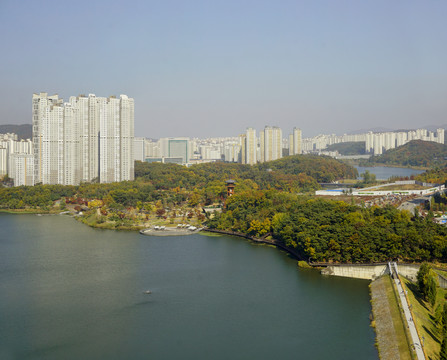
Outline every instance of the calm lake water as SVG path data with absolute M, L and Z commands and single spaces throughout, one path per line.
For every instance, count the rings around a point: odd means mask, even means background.
M 182 237 L 149 237 L 135 233 L 92 229 L 68 217 L 0 214 L 0 359 L 7 359 L 345 359 L 378 359 L 373 329 L 369 325 L 370 304 L 367 281 L 323 276 L 314 270 L 298 269 L 296 261 L 275 248 L 251 244 L 241 238 L 204 236 L 200 234 Z M 152 291 L 151 295 L 142 294 L 147 289 Z
M 358 171 L 359 175 L 358 179 L 362 179 L 361 178 L 360 174 L 364 173 L 366 169 L 371 173 L 376 175 L 376 180 L 386 180 L 393 176 L 409 177 L 412 175 L 416 175 L 425 172 L 425 170 L 418 170 L 409 168 L 391 167 L 383 167 L 379 166 L 375 167 L 368 167 L 354 166 Z

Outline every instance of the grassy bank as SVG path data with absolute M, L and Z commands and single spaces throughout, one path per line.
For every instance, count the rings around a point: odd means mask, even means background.
M 423 342 L 425 352 L 430 359 L 438 359 L 439 357 L 440 348 L 442 337 L 440 330 L 435 321 L 435 309 L 440 305 L 442 307 L 445 301 L 446 289 L 438 288 L 437 298 L 434 306 L 432 309 L 431 305 L 421 299 L 416 284 L 406 279 L 405 278 L 404 283 L 407 292 L 409 301 L 411 305 L 414 318 L 417 329 L 421 337 L 421 341 Z

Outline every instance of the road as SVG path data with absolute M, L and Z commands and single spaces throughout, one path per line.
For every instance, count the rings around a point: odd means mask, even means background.
M 426 196 L 419 197 L 405 202 L 401 204 L 398 208 L 400 210 L 407 210 L 412 214 L 414 214 L 414 209 L 418 206 L 425 203 L 425 201 L 427 201 L 430 199 L 431 195 L 424 195 Z

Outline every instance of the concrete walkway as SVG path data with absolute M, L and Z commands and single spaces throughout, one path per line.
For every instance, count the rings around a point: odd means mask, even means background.
M 400 279 L 396 276 L 394 276 L 394 280 L 396 284 L 398 291 L 401 304 L 404 311 L 404 315 L 408 325 L 412 340 L 416 353 L 418 360 L 425 360 L 424 353 L 421 346 L 421 342 L 418 335 L 409 307 L 404 291 L 403 285 L 401 283 Z M 397 265 L 394 263 L 389 265 L 393 267 L 393 273 L 397 274 Z

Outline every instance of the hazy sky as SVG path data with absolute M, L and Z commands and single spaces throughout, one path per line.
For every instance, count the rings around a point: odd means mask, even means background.
M 300 1 L 226 0 L 90 1 L 0 0 L 0 124 L 31 123 L 31 99 L 34 92 L 57 93 L 66 100 L 72 95 L 94 93 L 98 96 L 126 94 L 135 99 L 135 135 L 157 138 L 168 136 L 210 137 L 239 135 L 249 126 L 261 130 L 265 125 L 280 126 L 285 137 L 294 126 L 300 127 L 305 137 L 323 133 L 340 133 L 375 127 L 398 128 L 414 128 L 447 123 L 447 0 L 364 0 L 318 0 Z

